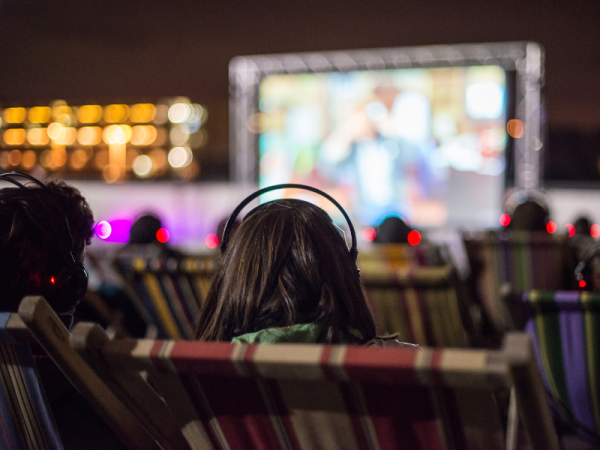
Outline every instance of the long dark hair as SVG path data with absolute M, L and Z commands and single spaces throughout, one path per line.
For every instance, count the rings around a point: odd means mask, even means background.
M 375 337 L 375 324 L 363 293 L 355 264 L 338 229 L 324 210 L 308 202 L 287 199 L 270 202 L 251 212 L 240 225 L 220 261 L 197 323 L 196 339 L 210 341 L 227 341 L 239 335 L 273 327 L 284 327 L 302 323 L 315 323 L 323 325 L 327 331 L 322 341 L 329 343 L 346 342 L 365 342 Z

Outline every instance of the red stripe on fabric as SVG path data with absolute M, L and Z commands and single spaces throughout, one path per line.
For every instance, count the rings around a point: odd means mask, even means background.
M 330 367 L 329 359 L 331 355 L 332 349 L 331 345 L 324 345 L 320 360 L 320 365 L 325 377 L 331 380 L 336 380 L 339 378 L 335 374 Z
M 270 379 L 267 383 L 273 396 L 274 401 L 277 414 L 282 420 L 289 442 L 293 450 L 302 450 L 292 423 L 290 417 L 290 413 L 284 400 L 281 391 L 277 382 Z
M 277 450 L 281 448 L 278 438 L 271 421 L 269 411 L 265 404 L 260 388 L 255 380 L 251 378 L 205 377 L 199 377 L 207 399 L 214 415 L 217 420 L 230 448 L 235 449 L 257 448 Z M 198 399 L 193 399 L 195 403 Z
M 0 420 L 2 423 L 2 427 L 4 431 L 4 434 L 8 443 L 10 450 L 14 450 L 14 448 L 10 439 L 10 437 L 5 423 L 4 418 L 0 410 Z
M 238 376 L 238 373 L 231 359 L 235 346 L 230 343 L 224 342 L 177 341 L 174 345 L 170 357 L 172 364 L 181 372 L 203 375 L 228 376 Z
M 373 382 L 391 384 L 406 383 L 413 384 L 418 383 L 418 379 L 414 367 L 416 356 L 418 350 L 414 349 L 398 348 L 378 348 L 370 347 L 366 348 L 357 346 L 348 346 L 344 361 L 344 367 L 347 373 L 352 380 L 369 382 Z
M 339 387 L 347 410 L 354 433 L 356 443 L 359 450 L 371 450 L 360 419 L 360 409 L 357 405 L 349 383 L 340 383 Z
M 437 349 L 432 350 L 431 368 L 432 374 L 434 380 L 437 385 L 443 385 L 444 381 L 440 370 L 441 364 L 442 354 L 443 350 Z
M 160 358 L 159 354 L 164 342 L 163 340 L 155 340 L 153 344 L 152 348 L 150 352 L 150 357 L 156 368 L 160 370 L 169 370 Z

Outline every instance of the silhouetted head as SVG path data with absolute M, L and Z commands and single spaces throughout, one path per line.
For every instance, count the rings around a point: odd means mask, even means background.
M 138 218 L 133 224 L 130 230 L 129 240 L 128 242 L 132 244 L 143 244 L 158 243 L 157 237 L 156 235 L 158 231 L 162 226 L 161 220 L 157 217 L 151 214 L 147 214 Z
M 403 220 L 395 216 L 391 216 L 384 219 L 381 224 L 377 228 L 374 242 L 381 243 L 408 243 L 408 235 L 412 230 Z
M 356 341 L 363 342 L 375 337 L 375 325 L 362 290 L 355 263 L 339 230 L 325 211 L 310 203 L 299 200 L 284 199 L 264 204 L 249 213 L 237 229 L 221 259 L 199 318 L 196 336 L 200 340 L 227 341 L 239 335 L 274 327 L 283 327 L 304 323 L 323 324 L 327 329 L 325 342 Z M 357 339 L 350 330 L 357 330 L 364 339 Z
M 517 205 L 511 217 L 509 229 L 513 230 L 534 231 L 545 231 L 549 218 L 549 213 L 547 209 L 536 201 L 530 199 Z
M 575 234 L 577 235 L 586 236 L 590 236 L 592 223 L 591 222 L 587 217 L 583 216 L 581 216 L 574 222 Z

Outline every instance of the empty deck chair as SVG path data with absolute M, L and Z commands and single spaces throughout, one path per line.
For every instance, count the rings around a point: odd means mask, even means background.
M 524 326 L 525 330 L 533 337 L 538 361 L 551 403 L 563 422 L 583 438 L 600 447 L 600 293 L 575 291 L 549 292 L 531 291 L 523 294 L 514 293 L 506 297 L 512 311 L 518 311 L 516 307 L 521 306 L 520 314 L 515 314 L 515 324 Z
M 154 450 L 159 448 L 155 441 L 132 413 L 96 374 L 84 360 L 69 345 L 70 333 L 46 301 L 41 296 L 30 296 L 24 298 L 19 307 L 19 315 L 30 333 L 55 363 L 82 396 L 128 448 L 143 450 L 147 449 Z
M 215 264 L 213 256 L 179 259 L 175 258 L 162 259 L 158 258 L 126 258 L 120 257 L 115 260 L 115 266 L 122 275 L 127 286 L 128 293 L 144 319 L 151 325 L 157 326 L 159 337 L 175 339 L 189 339 L 193 338 L 194 323 L 198 314 L 200 306 L 208 291 L 210 280 Z
M 475 237 L 467 237 L 464 241 L 476 284 L 475 289 L 480 303 L 488 319 L 495 330 L 501 332 L 512 329 L 511 318 L 501 299 L 501 289 L 504 284 L 510 284 L 514 290 L 524 292 L 533 289 L 550 291 L 567 289 L 569 285 L 568 280 L 573 275 L 568 273 L 569 252 L 565 235 L 557 236 L 544 232 L 513 231 L 498 233 L 491 232 Z
M 50 408 L 47 401 L 31 351 L 29 344 L 35 341 L 17 314 L 11 313 L 0 313 L 0 448 L 18 450 L 59 450 L 64 448 Z
M 368 300 L 372 308 L 379 334 L 398 334 L 398 340 L 426 346 L 451 347 L 464 347 L 469 345 L 472 328 L 464 293 L 460 288 L 460 282 L 452 266 L 440 267 L 413 267 L 405 269 L 397 269 L 381 270 L 377 272 L 361 271 L 361 277 Z
M 193 449 L 458 449 L 496 449 L 515 448 L 515 425 L 507 423 L 497 401 L 499 392 L 506 393 L 514 385 L 524 434 L 529 436 L 533 449 L 559 449 L 528 337 L 524 334 L 508 336 L 504 351 L 376 348 L 371 347 L 288 344 L 242 344 L 124 339 L 111 341 L 97 337 L 101 328 L 79 323 L 74 329 L 72 344 L 102 365 L 109 365 L 111 377 L 126 379 L 132 371 L 146 370 L 178 421 L 183 434 Z M 161 419 L 143 404 L 138 407 L 155 421 Z

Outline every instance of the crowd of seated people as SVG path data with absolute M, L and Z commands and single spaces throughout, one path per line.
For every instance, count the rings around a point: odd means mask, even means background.
M 199 340 L 256 343 L 316 343 L 411 347 L 412 344 L 398 342 L 395 335 L 381 336 L 375 324 L 356 263 L 355 248 L 349 248 L 343 235 L 326 212 L 313 204 L 299 200 L 275 200 L 254 209 L 241 222 L 231 219 L 237 228 L 230 239 L 224 235 L 221 255 L 196 323 L 195 338 Z M 52 182 L 42 186 L 37 184 L 0 189 L 0 285 L 3 295 L 1 301 L 2 311 L 16 311 L 20 300 L 27 295 L 44 295 L 67 325 L 71 325 L 73 314 L 85 291 L 64 298 L 55 294 L 55 284 L 63 282 L 61 275 L 75 268 L 86 270 L 82 263 L 85 245 L 89 244 L 93 231 L 93 219 L 88 204 L 77 190 L 63 183 Z M 96 439 L 95 443 L 84 448 L 120 448 L 121 444 L 84 403 L 48 361 L 40 358 L 42 377 L 48 380 L 48 396 L 66 448 L 81 448 L 82 443 Z M 181 259 L 184 255 L 157 241 L 156 234 L 162 225 L 157 216 L 143 215 L 132 227 L 129 243 L 117 253 L 120 257 L 133 257 L 150 252 L 150 257 Z M 510 230 L 545 231 L 548 220 L 548 209 L 530 200 L 517 205 L 512 216 Z M 388 218 L 378 227 L 376 243 L 406 243 L 411 228 L 399 218 Z M 595 246 L 584 253 L 585 269 L 596 274 L 600 252 Z M 589 235 L 589 222 L 576 222 L 575 236 Z M 105 295 L 103 299 L 112 309 L 127 296 L 122 295 L 117 299 Z M 587 287 L 600 290 L 600 282 Z M 79 429 L 72 423 L 83 423 Z

